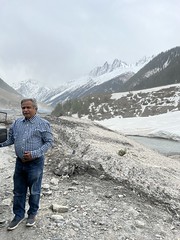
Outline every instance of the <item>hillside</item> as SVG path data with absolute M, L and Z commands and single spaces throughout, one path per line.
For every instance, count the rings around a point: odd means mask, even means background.
M 125 118 L 130 117 L 145 117 L 165 113 L 169 111 L 173 111 L 180 110 L 180 84 L 174 84 L 161 87 L 146 89 L 137 91 L 121 92 L 119 93 L 95 95 L 80 99 L 70 100 L 63 104 L 58 104 L 54 110 L 53 109 L 53 114 L 56 116 L 77 114 L 80 117 L 88 118 L 92 120 L 100 120 L 112 118 L 116 116 Z
M 70 240 L 85 240 L 83 239 L 96 240 L 104 239 L 111 240 L 120 240 L 131 239 L 146 240 L 155 239 L 178 240 L 180 235 L 179 223 L 180 203 L 179 195 L 180 193 L 180 162 L 163 156 L 152 151 L 136 143 L 120 134 L 98 126 L 90 121 L 81 120 L 72 118 L 47 118 L 51 123 L 55 139 L 55 147 L 47 153 L 42 189 L 41 200 L 41 208 L 37 217 L 37 222 L 35 226 L 30 229 L 25 228 L 25 221 L 20 224 L 17 229 L 11 232 L 6 231 L 6 227 L 9 221 L 12 217 L 12 201 L 13 197 L 12 192 L 13 187 L 12 182 L 12 178 L 14 166 L 14 153 L 11 147 L 1 149 L 0 162 L 1 185 L 0 192 L 1 199 L 0 206 L 0 214 L 1 218 L 0 227 L 0 239 L 13 240 L 25 239 L 30 240 L 53 240 L 57 239 Z M 122 155 L 124 149 L 126 149 L 125 154 Z
M 20 102 L 21 97 L 22 99 L 22 95 L 21 95 L 15 90 L 6 83 L 1 79 L 0 80 L 0 109 L 3 110 L 12 110 L 12 112 L 15 108 L 19 108 Z
M 176 47 L 174 48 L 161 53 L 155 57 L 141 69 L 125 83 L 122 90 L 124 91 L 137 90 L 167 85 L 171 84 L 180 83 L 180 47 Z

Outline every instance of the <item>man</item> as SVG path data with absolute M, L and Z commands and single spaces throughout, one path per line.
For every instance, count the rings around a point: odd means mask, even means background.
M 35 218 L 39 209 L 39 205 L 44 163 L 44 155 L 47 151 L 53 144 L 53 138 L 49 122 L 44 119 L 40 118 L 37 114 L 37 104 L 35 99 L 28 98 L 30 99 L 23 99 L 21 102 L 22 113 L 24 116 L 24 118 L 18 118 L 12 125 L 9 130 L 9 135 L 8 139 L 4 142 L 0 144 L 0 148 L 14 144 L 16 155 L 17 156 L 16 161 L 15 169 L 13 178 L 14 182 L 14 187 L 13 208 L 14 218 L 10 223 L 7 229 L 12 230 L 16 228 L 23 220 L 25 216 L 25 208 L 27 191 L 29 188 L 29 208 L 27 212 L 28 216 L 26 223 L 28 227 L 35 225 Z

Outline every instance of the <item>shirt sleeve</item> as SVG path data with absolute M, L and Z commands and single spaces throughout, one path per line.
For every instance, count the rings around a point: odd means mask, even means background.
M 42 134 L 41 138 L 42 136 L 43 145 L 38 149 L 31 151 L 31 155 L 33 159 L 36 158 L 37 158 L 43 155 L 47 152 L 49 148 L 53 147 L 53 142 L 54 142 L 51 128 L 49 123 L 48 122 L 45 124 L 45 128 L 43 132 L 40 134 Z

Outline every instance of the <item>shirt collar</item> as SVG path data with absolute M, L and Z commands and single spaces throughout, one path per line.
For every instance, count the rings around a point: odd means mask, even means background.
M 29 122 L 34 123 L 37 118 L 37 117 L 36 113 L 34 116 L 29 119 L 24 118 L 23 121 L 25 122 Z

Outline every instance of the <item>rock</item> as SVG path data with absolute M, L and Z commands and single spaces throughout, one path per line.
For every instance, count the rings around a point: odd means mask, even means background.
M 66 212 L 69 210 L 68 206 L 59 205 L 57 204 L 53 204 L 51 208 L 52 208 L 53 212 L 65 213 Z
M 57 223 L 59 223 L 63 221 L 64 221 L 64 219 L 62 215 L 53 215 L 52 214 L 51 219 Z
M 51 185 L 50 190 L 54 191 L 58 191 L 59 189 L 59 187 L 57 186 L 52 186 Z
M 74 221 L 73 223 L 72 221 L 72 226 L 79 229 L 81 227 L 79 223 Z
M 109 193 L 105 193 L 104 197 L 105 196 L 107 198 L 112 198 L 113 195 L 110 191 Z
M 55 178 L 52 178 L 50 182 L 51 184 L 57 186 L 59 182 L 59 179 Z
M 12 203 L 12 199 L 10 198 L 6 198 L 8 199 L 5 199 L 0 203 L 5 206 L 10 206 Z
M 44 197 L 45 196 L 49 196 L 52 195 L 52 190 L 50 190 L 43 192 Z
M 43 190 L 49 190 L 50 186 L 49 184 L 43 184 L 42 187 Z
M 139 228 L 144 228 L 146 224 L 145 223 L 145 222 L 138 220 L 135 221 L 135 226 Z
M 74 180 L 72 181 L 72 185 L 79 185 L 79 182 Z
M 68 186 L 68 190 L 77 191 L 77 187 L 70 186 L 69 188 Z
M 6 226 L 7 222 L 5 219 L 1 219 L 3 220 L 0 220 L 0 228 L 2 228 Z

